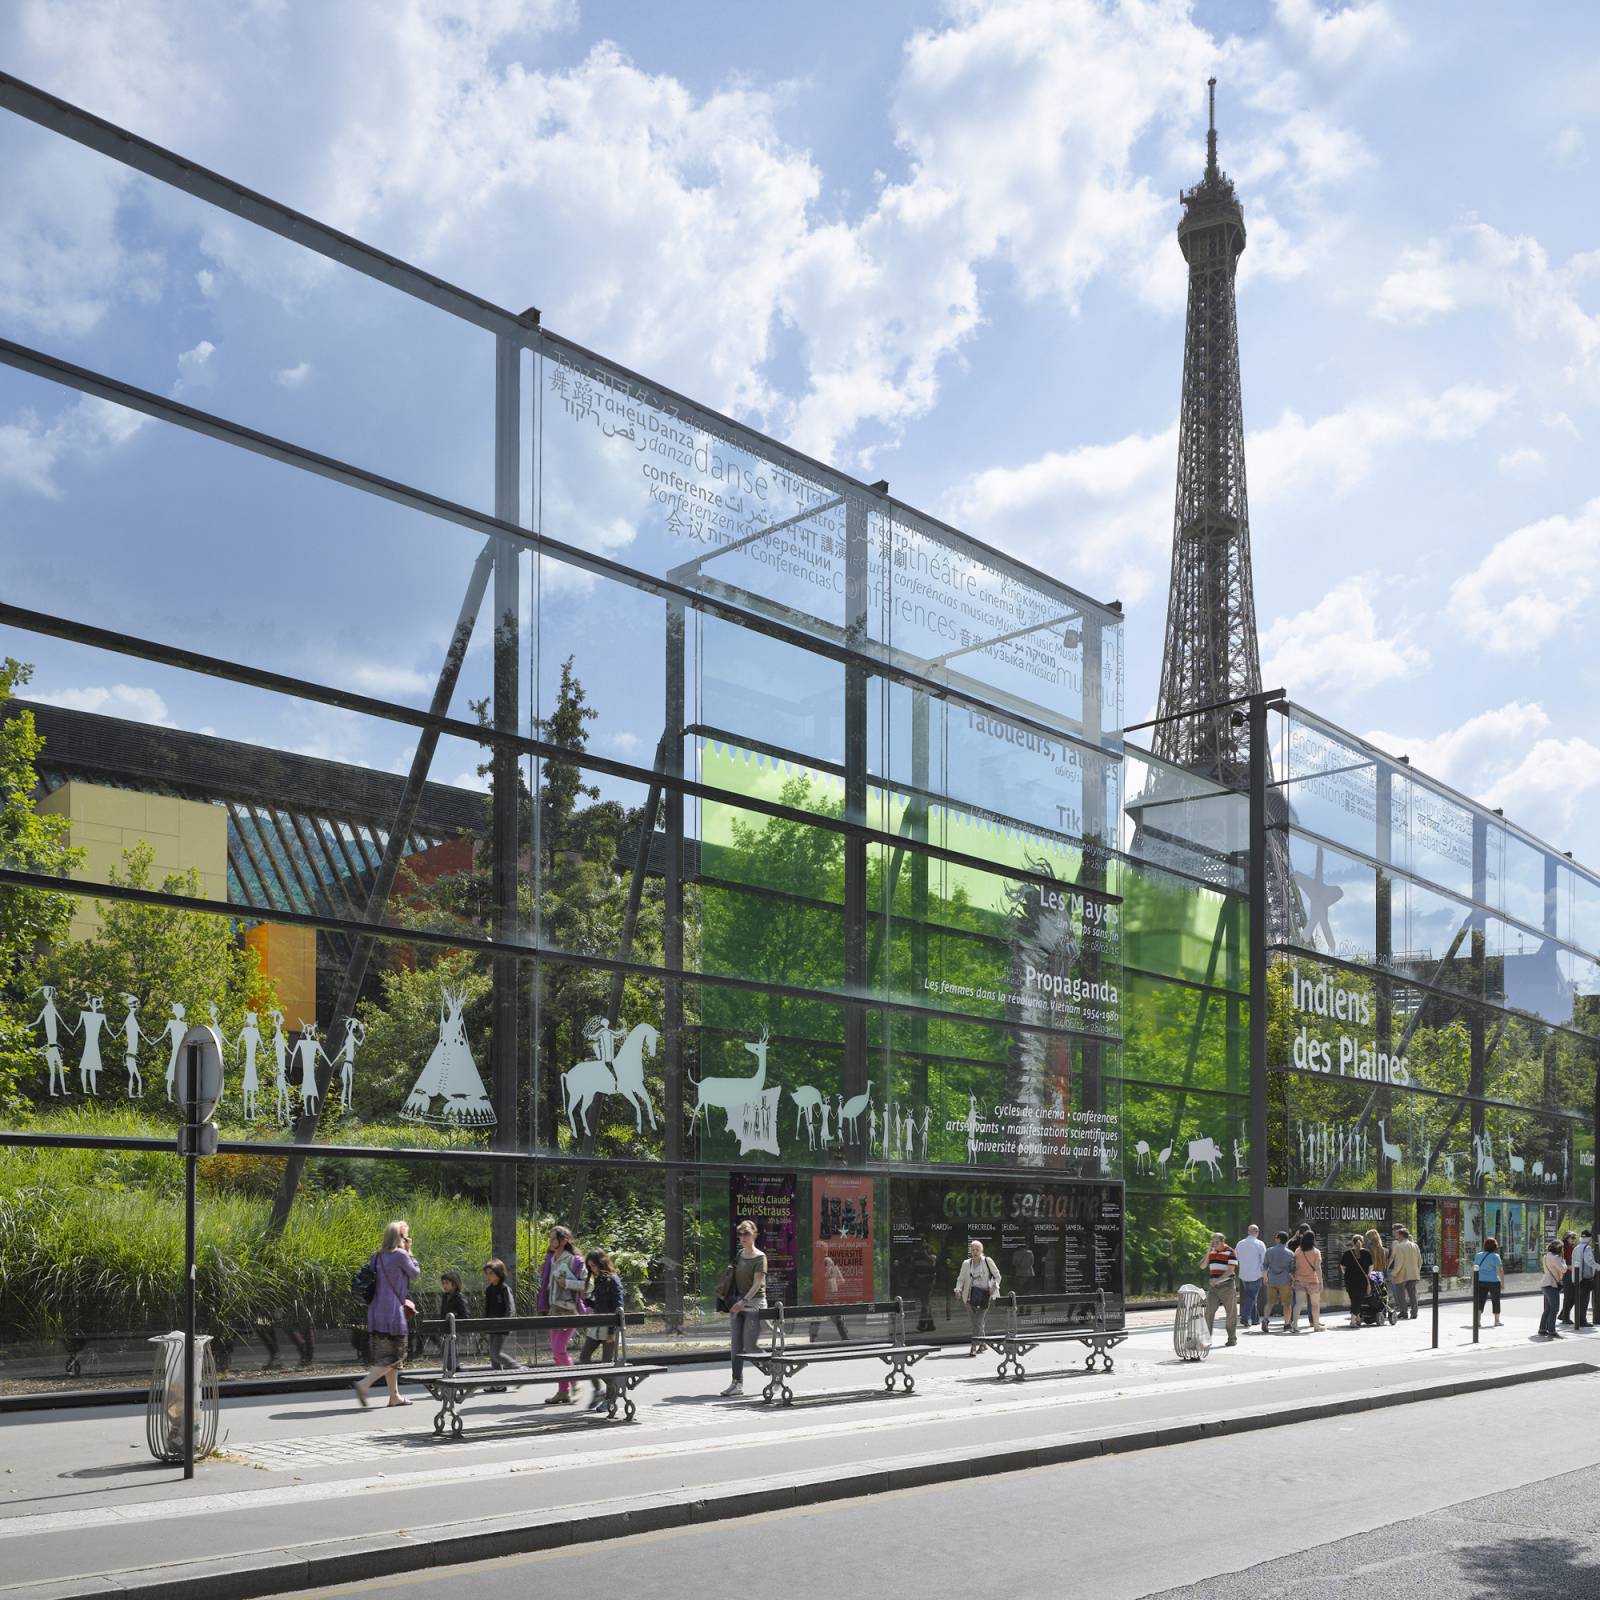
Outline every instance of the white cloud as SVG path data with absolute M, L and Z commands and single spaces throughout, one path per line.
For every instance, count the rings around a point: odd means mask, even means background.
M 48 424 L 32 411 L 23 411 L 10 423 L 0 424 L 0 482 L 55 500 L 62 494 L 57 475 L 63 468 L 97 462 L 132 438 L 149 421 L 144 416 L 95 397 L 82 396 L 66 405 Z
M 108 686 L 73 688 L 50 692 L 30 693 L 29 698 L 41 703 L 78 711 L 95 713 L 143 723 L 174 727 L 165 701 L 157 691 L 148 687 L 118 683 Z
M 1134 434 L 1112 443 L 1050 453 L 1020 466 L 991 468 L 971 476 L 948 497 L 945 513 L 974 534 L 1048 570 L 1072 572 L 1078 580 L 1132 603 L 1151 593 L 1164 576 L 1170 551 L 1178 433 L 1175 425 L 1159 434 Z M 1293 411 L 1246 437 L 1252 511 L 1290 504 L 1302 493 L 1347 493 L 1369 478 L 1382 454 L 1414 441 L 1453 443 L 1473 437 L 1492 421 L 1509 399 L 1509 391 L 1460 384 L 1433 395 L 1363 401 L 1309 422 Z
M 1487 793 L 1486 772 L 1500 770 L 1508 752 L 1527 748 L 1535 735 L 1542 734 L 1551 720 L 1539 703 L 1512 701 L 1501 707 L 1473 715 L 1454 728 L 1428 737 L 1374 731 L 1363 736 L 1391 755 L 1407 755 L 1415 768 L 1479 799 Z
M 1310 64 L 1321 71 L 1342 72 L 1362 58 L 1382 49 L 1393 50 L 1404 44 L 1404 38 L 1386 4 L 1381 1 L 1324 8 L 1313 0 L 1275 0 L 1275 21 L 1292 45 Z
M 1485 798 L 1489 804 L 1501 807 L 1512 820 L 1535 819 L 1522 824 L 1549 836 L 1559 827 L 1568 826 L 1578 817 L 1584 799 L 1600 786 L 1600 747 L 1578 735 L 1564 740 L 1549 738 L 1537 740 L 1508 771 L 1493 781 Z M 1592 847 L 1586 858 L 1592 862 Z
M 1574 516 L 1556 515 L 1518 529 L 1498 542 L 1472 571 L 1452 583 L 1447 612 L 1474 642 L 1503 655 L 1529 654 L 1585 612 L 1600 583 L 1600 497 L 1590 501 Z
M 1582 165 L 1586 159 L 1586 141 L 1582 130 L 1574 124 L 1563 128 L 1550 145 L 1550 152 L 1557 165 L 1567 169 Z
M 1587 312 L 1579 292 L 1600 274 L 1600 250 L 1576 254 L 1560 266 L 1552 265 L 1545 249 L 1534 237 L 1506 235 L 1487 223 L 1473 221 L 1465 225 L 1451 243 L 1435 239 L 1424 246 L 1407 248 L 1379 287 L 1374 310 L 1382 321 L 1418 324 L 1463 308 L 1484 307 L 1498 311 L 1521 341 L 1551 341 L 1558 351 L 1565 379 L 1570 382 L 1600 381 L 1600 312 Z
M 622 759 L 631 759 L 637 755 L 643 743 L 637 734 L 624 730 L 617 730 L 609 734 L 603 742 L 611 754 Z
M 1498 461 L 1499 470 L 1508 476 L 1535 475 L 1543 471 L 1546 463 L 1543 453 L 1536 448 L 1524 445 L 1513 448 L 1501 454 Z
M 289 389 L 297 389 L 305 384 L 312 374 L 313 368 L 309 361 L 303 360 L 292 366 L 277 370 L 273 375 L 274 382 L 280 386 Z
M 1176 425 L 1157 435 L 1130 435 L 1113 443 L 1051 453 L 1017 468 L 991 468 L 972 477 L 951 496 L 950 515 L 979 536 L 1047 570 L 1072 572 L 1081 581 L 1111 589 L 1129 603 L 1150 592 L 1165 551 L 1170 548 L 1177 437 Z
M 173 393 L 175 397 L 192 390 L 210 387 L 214 377 L 210 364 L 217 347 L 209 340 L 202 339 L 195 346 L 179 354 L 177 361 L 179 375 L 173 387 Z
M 1339 695 L 1354 694 L 1427 667 L 1428 651 L 1404 637 L 1405 622 L 1385 634 L 1380 632 L 1370 580 L 1357 577 L 1335 586 L 1313 607 L 1294 616 L 1277 618 L 1260 636 L 1263 681 L 1286 687 L 1293 698 L 1302 698 L 1317 690 Z
M 1274 94 L 1294 99 L 1299 79 L 1272 47 L 1210 36 L 1180 0 L 1135 0 L 1111 10 L 1091 0 L 953 0 L 940 24 L 912 34 L 883 104 L 903 165 L 853 212 L 827 193 L 817 164 L 778 131 L 801 85 L 762 89 L 741 81 L 703 95 L 600 44 L 569 65 L 541 64 L 541 36 L 573 19 L 570 0 L 352 0 L 347 6 L 175 11 L 152 0 L 90 0 L 71 10 L 32 0 L 23 27 L 27 75 L 331 222 L 518 308 L 536 299 L 550 324 L 823 455 L 852 451 L 857 464 L 937 400 L 942 369 L 983 322 L 982 273 L 998 267 L 1030 295 L 1076 307 L 1088 284 L 1103 277 L 1169 311 L 1182 307 L 1182 265 L 1171 239 L 1176 183 L 1198 176 L 1203 78 L 1221 61 L 1241 101 L 1271 78 Z M 1301 97 L 1254 157 L 1263 175 L 1251 272 L 1303 275 L 1332 226 L 1325 206 L 1302 218 L 1309 196 L 1361 165 L 1364 150 Z M 220 215 L 203 225 L 201 294 L 214 299 L 230 276 L 300 302 L 335 271 Z M 1342 18 L 1290 6 L 1283 35 L 1310 64 L 1347 64 L 1386 14 L 1369 4 Z M 75 225 L 84 246 L 114 262 L 86 280 L 86 317 L 100 317 L 120 283 L 115 196 Z M 192 207 L 160 211 L 177 235 L 193 229 Z M 280 67 L 295 63 L 297 95 L 284 97 Z
M 1247 450 L 1253 506 L 1286 500 L 1315 483 L 1337 494 L 1350 491 L 1370 477 L 1379 455 L 1409 441 L 1458 442 L 1473 438 L 1497 416 L 1511 398 L 1511 391 L 1477 384 L 1458 384 L 1433 395 L 1359 401 L 1309 423 L 1294 411 L 1285 411 L 1276 424 L 1248 436 Z
M 1389 753 L 1408 755 L 1416 770 L 1445 782 L 1484 805 L 1503 809 L 1509 820 L 1563 848 L 1562 833 L 1578 818 L 1587 799 L 1600 788 L 1600 747 L 1579 735 L 1561 739 L 1550 735 L 1551 719 L 1541 704 L 1518 700 L 1471 716 L 1456 727 L 1426 738 L 1373 731 L 1364 737 Z
M 436 685 L 438 673 L 431 675 L 395 663 L 363 662 L 346 667 L 351 683 L 360 691 L 380 697 L 402 700 L 431 694 Z

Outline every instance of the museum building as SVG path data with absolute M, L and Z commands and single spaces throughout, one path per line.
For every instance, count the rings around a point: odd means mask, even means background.
M 171 1095 L 178 1043 L 195 1020 L 217 1028 L 227 1068 L 219 1151 L 201 1175 L 202 1315 L 231 1349 L 348 1324 L 350 1275 L 390 1215 L 408 1215 L 429 1272 L 504 1258 L 527 1289 L 552 1219 L 613 1252 L 660 1339 L 702 1338 L 735 1219 L 752 1215 L 788 1303 L 918 1298 L 947 1329 L 957 1264 L 977 1236 L 1018 1291 L 1075 1293 L 1108 1317 L 1196 1278 L 1208 1233 L 1307 1218 L 1320 1233 L 1407 1221 L 1451 1288 L 1492 1233 L 1515 1271 L 1593 1206 L 1600 879 L 1490 812 L 1277 695 L 1249 699 L 1258 793 L 1168 760 L 1124 720 L 1121 610 L 547 330 L 8 78 L 6 138 L 58 141 L 65 162 L 138 174 L 142 229 L 174 261 L 223 217 L 239 271 L 231 333 L 263 363 L 293 371 L 315 301 L 319 364 L 344 390 L 310 425 L 295 385 L 175 385 L 158 342 L 107 329 L 48 350 L 0 338 L 4 410 L 126 417 L 139 474 L 73 474 L 62 493 L 9 499 L 0 653 L 24 664 L 0 713 L 25 788 L 0 839 L 1 1023 L 0 1343 L 18 1352 L 108 1351 L 169 1323 L 179 1212 Z M 140 1288 L 96 1297 L 41 1264 L 67 1240 L 121 1283 L 130 1230 L 161 1266 Z M 48 687 L 138 680 L 161 708 L 138 721 Z

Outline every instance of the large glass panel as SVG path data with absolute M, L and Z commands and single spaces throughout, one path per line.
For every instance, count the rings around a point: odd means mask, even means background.
M 429 706 L 437 691 L 460 626 L 470 629 L 447 702 L 450 713 L 466 721 L 492 685 L 492 555 L 482 534 L 180 429 L 107 406 L 106 426 L 132 430 L 114 472 L 96 466 L 100 452 L 62 456 L 62 477 L 50 493 L 10 494 L 0 529 L 0 557 L 10 604 L 409 706 Z M 62 702 L 150 721 L 189 717 L 225 736 L 271 743 L 295 739 L 295 724 L 258 725 L 228 717 L 227 692 L 218 678 L 191 677 L 179 693 L 169 668 L 109 654 L 89 677 L 67 643 L 40 635 L 22 654 L 37 665 L 36 690 Z M 0 367 L 0 427 L 8 404 L 44 418 L 58 417 L 63 390 Z
M 1120 923 L 1124 965 L 1149 973 L 1242 991 L 1247 988 L 1247 908 L 1242 898 L 1143 862 L 1118 861 L 1114 882 L 1122 896 Z
M 16 306 L 10 330 L 15 337 L 114 378 L 484 510 L 493 509 L 494 345 L 491 333 L 9 114 L 0 122 L 0 169 L 71 199 L 47 223 L 31 205 L 0 207 L 0 249 L 26 260 L 46 236 L 58 245 L 37 265 L 39 281 L 49 283 L 49 305 Z M 52 472 L 77 472 L 96 455 L 96 402 L 68 395 L 31 418 L 0 397 L 0 426 L 78 431 L 80 462 L 56 461 Z M 88 194 L 97 200 L 88 212 L 74 208 Z M 118 432 L 102 439 L 118 450 Z
M 1248 1005 L 1236 994 L 1166 981 L 1134 971 L 1124 974 L 1122 1068 L 1128 1079 L 1244 1094 L 1248 1089 Z

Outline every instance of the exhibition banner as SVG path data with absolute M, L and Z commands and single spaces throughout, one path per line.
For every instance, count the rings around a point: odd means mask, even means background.
M 874 1300 L 873 1246 L 872 1241 L 873 1179 L 868 1176 L 826 1176 L 813 1179 L 812 1303 L 825 1304 L 866 1303 Z
M 729 1173 L 730 1231 L 736 1230 L 739 1222 L 745 1218 L 755 1223 L 758 1229 L 757 1246 L 767 1256 L 767 1302 L 791 1304 L 796 1301 L 798 1216 L 795 1175 L 786 1173 L 733 1171 Z M 730 1252 L 737 1252 L 738 1244 L 736 1231 L 730 1243 Z

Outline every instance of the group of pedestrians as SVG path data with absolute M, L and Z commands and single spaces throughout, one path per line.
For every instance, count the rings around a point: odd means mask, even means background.
M 363 1408 L 370 1404 L 370 1390 L 381 1379 L 387 1387 L 390 1407 L 411 1405 L 399 1392 L 399 1375 L 418 1310 L 413 1294 L 421 1272 L 407 1222 L 398 1219 L 387 1226 L 382 1244 L 362 1270 L 370 1289 L 366 1324 L 375 1365 L 352 1385 Z M 598 1249 L 580 1254 L 571 1229 L 559 1224 L 551 1230 L 537 1282 L 536 1314 L 571 1318 L 592 1313 L 614 1316 L 624 1305 L 624 1285 L 607 1252 Z M 497 1257 L 483 1263 L 483 1316 L 489 1320 L 516 1316 L 515 1294 L 506 1263 Z M 453 1268 L 440 1273 L 440 1317 L 470 1315 L 461 1274 Z M 578 1361 L 587 1365 L 597 1353 L 607 1367 L 615 1364 L 616 1332 L 601 1335 L 585 1332 Z M 506 1333 L 488 1334 L 490 1367 L 499 1370 L 521 1370 L 521 1364 L 505 1353 Z M 575 1328 L 550 1329 L 552 1360 L 558 1366 L 572 1366 L 570 1345 Z M 605 1409 L 615 1398 L 615 1382 L 592 1381 L 591 1410 Z M 577 1385 L 562 1381 L 545 1405 L 573 1404 Z
M 1559 1240 L 1552 1240 L 1547 1246 L 1542 1261 L 1541 1289 L 1543 1304 L 1539 1333 L 1547 1338 L 1560 1338 L 1559 1323 L 1581 1330 L 1600 1320 L 1600 1280 L 1592 1230 L 1586 1229 L 1579 1235 L 1569 1231 Z M 1496 1326 L 1500 1321 L 1498 1292 L 1494 1297 Z M 1504 1277 L 1496 1252 L 1497 1276 Z M 1494 1240 L 1485 1240 L 1486 1249 L 1494 1245 Z M 1480 1297 L 1483 1280 L 1480 1266 Z
M 1262 1239 L 1259 1226 L 1251 1223 L 1245 1236 L 1231 1245 L 1223 1232 L 1212 1233 L 1204 1264 L 1207 1329 L 1213 1333 L 1218 1311 L 1224 1314 L 1228 1346 L 1236 1344 L 1240 1326 L 1270 1333 L 1273 1313 L 1279 1314 L 1281 1332 L 1296 1334 L 1303 1314 L 1314 1332 L 1322 1331 L 1321 1304 L 1324 1287 L 1324 1257 L 1313 1230 L 1306 1226 L 1292 1233 L 1281 1229 L 1270 1246 Z M 1375 1228 L 1351 1237 L 1340 1259 L 1341 1276 L 1350 1304 L 1351 1326 L 1359 1326 L 1365 1301 L 1383 1286 L 1392 1293 L 1399 1318 L 1417 1318 L 1417 1287 L 1421 1274 L 1421 1253 L 1404 1226 L 1397 1225 L 1387 1250 Z

